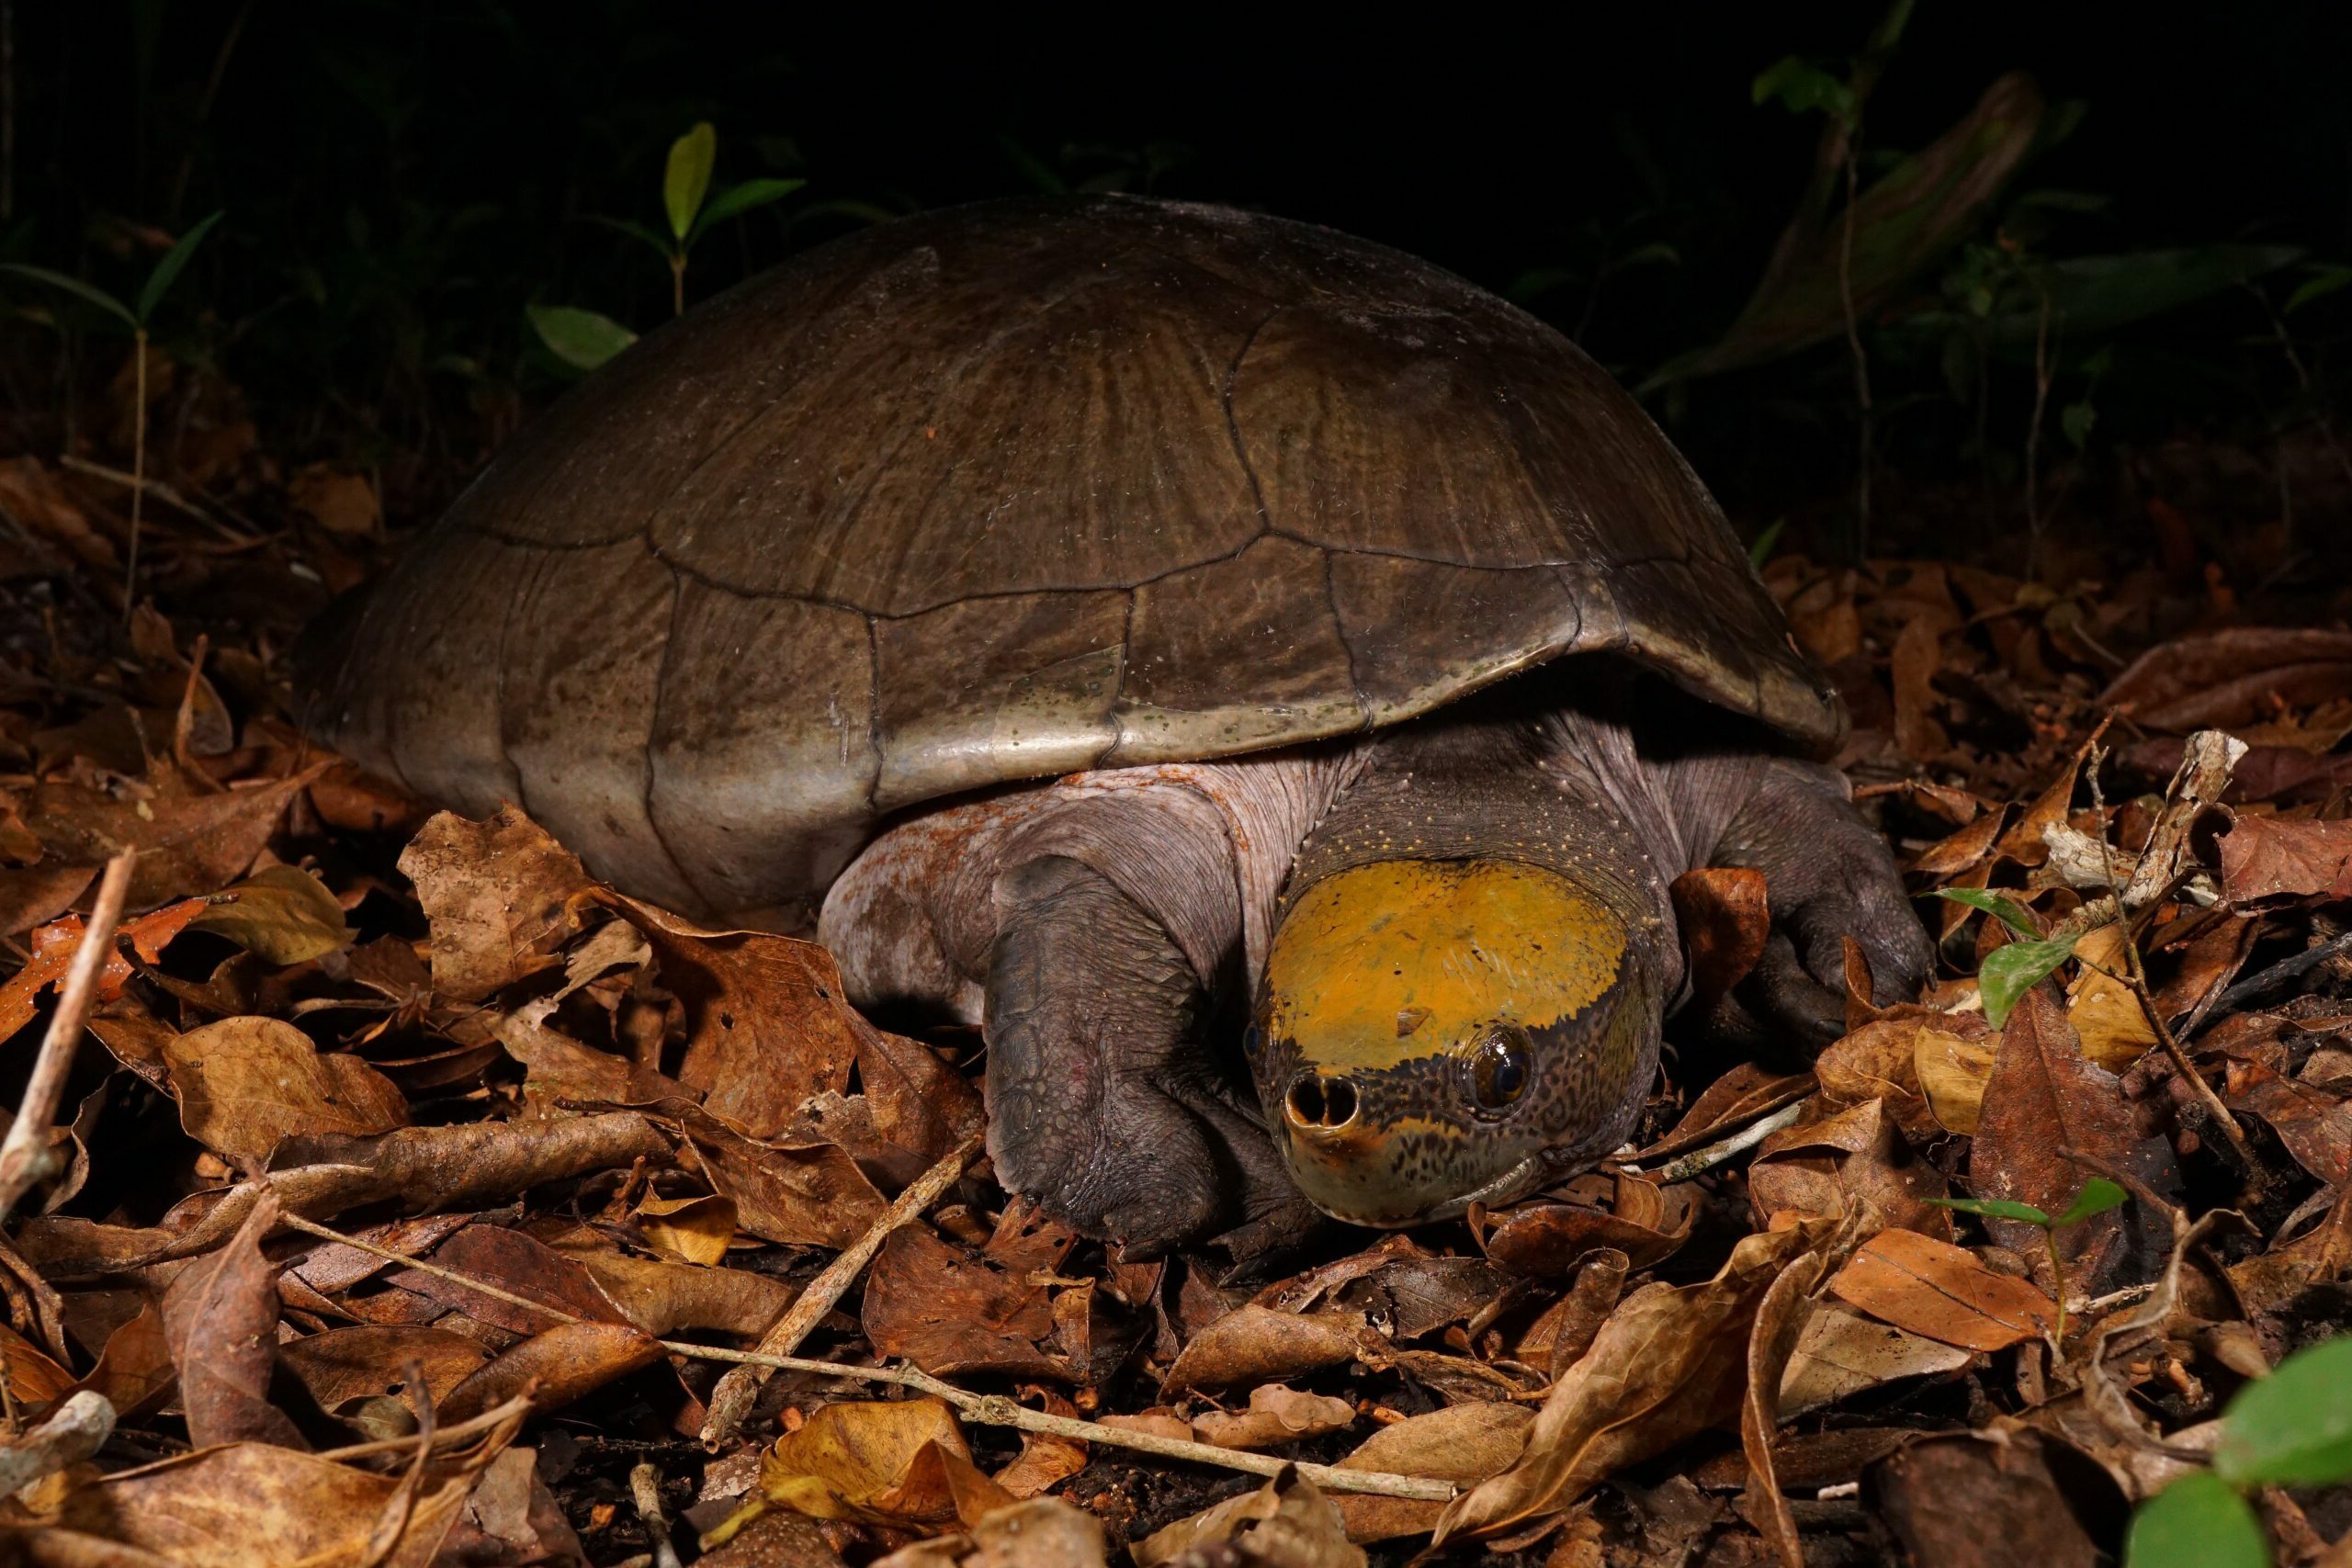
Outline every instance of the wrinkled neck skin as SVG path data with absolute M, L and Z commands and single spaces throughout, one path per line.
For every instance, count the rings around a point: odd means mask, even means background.
M 1501 700 L 1467 704 L 1461 713 L 1393 732 L 1363 750 L 1333 806 L 1299 848 L 1286 884 L 1259 999 L 1252 1066 L 1262 1104 L 1295 1180 L 1317 1206 L 1353 1224 L 1400 1224 L 1503 1201 L 1595 1163 L 1625 1141 L 1657 1068 L 1662 1015 L 1683 981 L 1667 887 L 1690 858 L 1623 727 L 1589 712 L 1531 709 Z

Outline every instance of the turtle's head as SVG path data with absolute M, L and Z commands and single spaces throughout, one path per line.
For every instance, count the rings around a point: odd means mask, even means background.
M 1394 1226 L 1459 1214 L 1473 1201 L 1501 1202 L 1600 1158 L 1630 1132 L 1655 1064 L 1661 1012 L 1655 987 L 1623 919 L 1568 876 L 1520 861 L 1399 859 L 1358 865 L 1314 884 L 1288 911 L 1275 934 L 1247 1049 L 1263 1109 L 1295 1180 L 1318 1209 L 1351 1224 Z

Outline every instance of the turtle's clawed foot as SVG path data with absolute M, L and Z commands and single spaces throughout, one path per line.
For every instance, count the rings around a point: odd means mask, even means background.
M 1221 1239 L 1238 1250 L 1278 1244 L 1305 1233 L 1315 1218 L 1283 1169 L 1273 1145 L 1236 1089 L 1218 1081 L 1210 1052 L 1197 1040 L 1203 1011 L 1197 976 L 1164 931 L 1097 871 L 1075 860 L 1047 855 L 1005 874 L 996 892 L 1003 916 L 988 981 L 988 1144 L 1000 1182 L 1082 1234 L 1123 1244 L 1129 1258 L 1146 1258 L 1179 1245 Z
M 1774 760 L 1748 804 L 1736 818 L 1715 858 L 1718 863 L 1752 866 L 1764 873 L 1773 926 L 1763 954 L 1716 1015 L 1715 1026 L 1732 1034 L 1757 1028 L 1819 1046 L 1845 1032 L 1845 941 L 1851 936 L 1868 960 L 1875 1005 L 1913 998 L 1929 976 L 1933 947 L 1911 908 L 1887 845 L 1852 807 L 1843 779 L 1827 768 Z

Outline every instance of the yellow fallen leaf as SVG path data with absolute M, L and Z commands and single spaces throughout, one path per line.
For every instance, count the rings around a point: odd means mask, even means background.
M 634 1214 L 646 1239 L 654 1248 L 692 1263 L 716 1265 L 721 1262 L 737 1228 L 737 1208 L 731 1198 L 708 1194 L 680 1199 L 647 1198 L 638 1207 Z
M 2112 922 L 2086 933 L 2077 942 L 2074 954 L 2079 961 L 2079 973 L 2069 987 L 2068 1019 L 2079 1038 L 2085 1055 L 2102 1068 L 2120 1073 L 2157 1043 L 2156 1033 L 2131 987 L 2117 976 L 2127 973 L 2127 960 L 2123 954 L 2124 927 Z
M 1979 1042 L 1931 1027 L 1921 1027 L 1915 1041 L 1915 1072 L 1937 1122 L 1948 1132 L 1966 1135 L 1975 1134 L 1980 1118 L 1982 1102 L 2000 1041 L 1997 1033 Z

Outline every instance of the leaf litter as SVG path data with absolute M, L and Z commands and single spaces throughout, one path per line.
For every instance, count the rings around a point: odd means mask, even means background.
M 2128 1507 L 2181 1474 L 2235 1393 L 2352 1316 L 2352 633 L 2250 624 L 2203 579 L 2049 590 L 1959 564 L 1770 562 L 1766 580 L 1857 716 L 1841 763 L 1898 852 L 1940 957 L 1926 995 L 1882 1007 L 1856 962 L 1845 1034 L 1809 1063 L 1706 1047 L 1690 1025 L 1727 1015 L 1770 918 L 1754 874 L 1715 868 L 1676 886 L 1698 993 L 1634 1141 L 1600 1169 L 1498 1211 L 1386 1238 L 1344 1234 L 1249 1278 L 1212 1253 L 1133 1265 L 1008 1200 L 978 1156 L 979 1042 L 890 1034 L 848 1009 L 824 951 L 772 932 L 712 931 L 601 886 L 518 806 L 468 821 L 302 743 L 277 706 L 277 660 L 317 592 L 290 586 L 268 621 L 235 574 L 355 581 L 397 499 L 318 466 L 244 498 L 276 530 L 233 558 L 163 513 L 146 522 L 162 610 L 68 599 L 46 644 L 11 646 L 0 726 L 0 1034 L 29 1066 L 110 855 L 132 853 L 129 910 L 108 947 L 50 1148 L 56 1172 L 7 1217 L 0 1261 L 0 1456 L 75 1455 L 57 1435 L 76 1395 L 107 1402 L 107 1435 L 0 1505 L 0 1553 L 40 1562 L 610 1563 L 672 1549 L 687 1561 L 928 1564 L 1269 1563 L 1531 1563 L 1971 1562 L 1991 1520 L 2007 1556 L 2112 1557 Z M 0 500 L 49 546 L 5 591 L 53 592 L 128 537 L 116 490 L 23 457 L 0 467 Z M 2266 1494 L 2263 1514 L 2282 1551 L 2352 1533 L 2352 1497 L 2304 1487 Z M 2093 1177 L 2119 1183 L 2129 1202 L 2044 1234 L 2001 1205 L 2060 1213 Z

